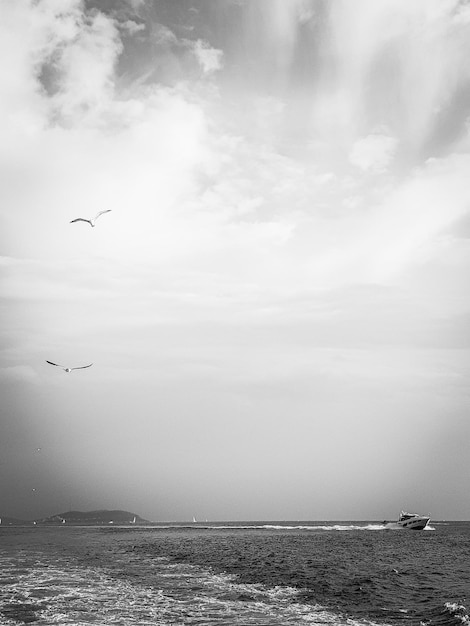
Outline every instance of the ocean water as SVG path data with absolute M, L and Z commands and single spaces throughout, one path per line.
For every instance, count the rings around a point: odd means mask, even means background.
M 142 527 L 0 527 L 0 624 L 6 626 L 29 623 L 41 625 L 64 624 L 77 625 L 257 625 L 270 626 L 298 624 L 347 625 L 383 624 L 409 626 L 470 625 L 468 606 L 470 595 L 470 522 L 433 523 L 427 531 L 385 530 L 379 523 L 337 523 L 261 523 Z

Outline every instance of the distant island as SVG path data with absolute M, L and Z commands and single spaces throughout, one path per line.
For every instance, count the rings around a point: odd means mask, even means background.
M 118 525 L 150 524 L 151 522 L 132 512 L 121 510 L 96 510 L 92 511 L 69 511 L 61 513 L 48 517 L 29 521 L 7 516 L 0 517 L 0 526 L 31 525 L 59 525 L 63 524 L 80 525 L 84 526 L 107 525 L 117 524 Z

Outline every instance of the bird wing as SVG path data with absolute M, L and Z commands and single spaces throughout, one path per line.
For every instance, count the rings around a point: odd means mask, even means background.
M 52 365 L 60 367 L 65 367 L 62 365 L 60 365 L 52 362 L 48 360 L 46 360 L 46 362 Z
M 99 212 L 98 213 L 95 217 L 94 219 L 96 220 L 96 219 L 103 214 L 111 211 L 111 209 L 106 209 L 108 210 L 104 210 Z
M 83 218 L 77 218 L 75 219 L 70 221 L 70 223 L 72 223 L 81 221 L 89 223 L 91 223 L 90 220 Z
M 71 370 L 82 369 L 88 368 L 92 366 L 93 364 L 92 362 L 91 364 L 84 366 L 82 366 L 70 368 Z

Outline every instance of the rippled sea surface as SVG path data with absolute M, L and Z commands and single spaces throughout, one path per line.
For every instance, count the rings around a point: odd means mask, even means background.
M 470 595 L 470 522 L 433 523 L 433 531 L 386 531 L 379 523 L 335 523 L 248 524 L 142 527 L 0 527 L 0 624 L 149 625 L 256 625 L 271 626 L 297 624 L 384 624 L 410 626 L 470 625 L 468 606 Z

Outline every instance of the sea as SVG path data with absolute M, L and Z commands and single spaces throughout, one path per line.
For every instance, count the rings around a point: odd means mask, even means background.
M 382 524 L 366 522 L 238 522 L 213 524 L 166 524 L 143 526 L 0 526 L 0 625 L 7 626 L 22 624 L 53 625 L 161 625 L 276 626 L 308 624 L 330 625 L 453 626 L 469 625 L 470 573 L 470 522 L 434 522 L 424 531 L 386 530 Z

